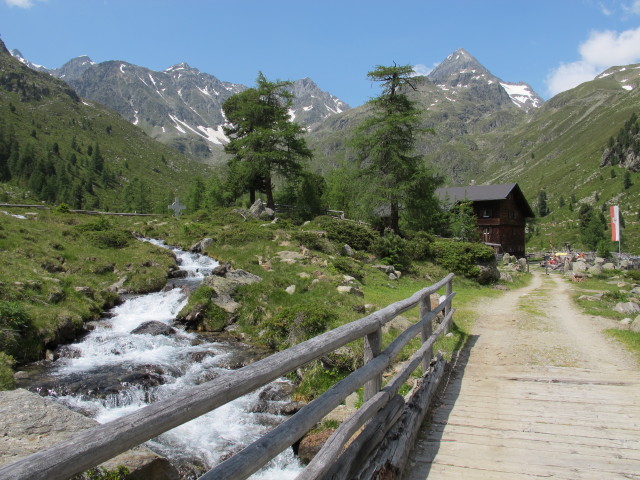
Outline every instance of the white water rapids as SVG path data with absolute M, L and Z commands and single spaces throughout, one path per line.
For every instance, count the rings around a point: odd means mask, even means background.
M 187 287 L 199 283 L 218 263 L 208 257 L 171 248 L 176 255 L 181 269 L 188 272 L 188 278 L 173 281 L 175 287 L 161 292 L 132 297 L 110 311 L 110 316 L 97 323 L 97 327 L 76 344 L 68 347 L 72 353 L 55 361 L 47 374 L 64 384 L 65 378 L 74 379 L 103 375 L 113 371 L 145 373 L 157 381 L 152 385 L 137 383 L 122 383 L 115 392 L 101 395 L 81 394 L 66 394 L 49 389 L 48 394 L 72 408 L 87 413 L 102 424 L 137 410 L 152 402 L 168 398 L 176 392 L 207 381 L 228 370 L 224 362 L 234 352 L 229 343 L 213 342 L 178 328 L 174 336 L 129 333 L 146 321 L 155 320 L 170 325 L 188 300 Z M 263 413 L 251 413 L 251 407 L 257 405 L 259 392 L 253 392 L 213 411 L 165 433 L 146 445 L 178 464 L 201 464 L 208 468 L 217 464 L 231 452 L 236 452 L 282 421 L 284 417 Z M 288 449 L 264 469 L 250 478 L 287 480 L 295 477 L 302 468 Z M 162 242 L 150 241 L 160 247 L 167 248 Z M 37 383 L 31 383 L 31 388 L 37 387 Z

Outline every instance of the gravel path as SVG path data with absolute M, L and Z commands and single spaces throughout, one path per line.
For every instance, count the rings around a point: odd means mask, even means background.
M 571 285 L 557 274 L 547 275 L 536 271 L 531 286 L 509 292 L 480 306 L 473 333 L 442 399 L 442 404 L 434 411 L 429 427 L 424 429 L 405 473 L 404 480 L 468 479 L 472 480 L 549 478 L 568 479 L 640 479 L 640 377 L 635 359 L 601 331 L 614 325 L 613 321 L 581 314 L 570 299 Z

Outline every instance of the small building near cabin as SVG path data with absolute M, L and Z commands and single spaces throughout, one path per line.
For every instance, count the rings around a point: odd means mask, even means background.
M 535 216 L 520 188 L 516 183 L 494 185 L 477 185 L 442 188 L 435 190 L 442 203 L 451 205 L 461 202 L 471 202 L 477 221 L 478 229 L 481 241 L 495 248 L 497 253 L 508 253 L 522 258 L 525 254 L 525 227 L 526 219 Z

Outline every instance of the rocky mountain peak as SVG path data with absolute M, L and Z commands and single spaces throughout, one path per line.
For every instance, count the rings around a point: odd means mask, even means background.
M 72 59 L 67 62 L 60 68 L 50 72 L 54 76 L 61 78 L 67 81 L 78 78 L 88 69 L 95 64 L 88 55 L 82 55 Z
M 459 49 L 450 55 L 431 72 L 427 77 L 436 84 L 444 84 L 452 87 L 461 86 L 467 86 L 474 80 L 479 80 L 484 78 L 484 81 L 499 81 L 491 73 L 472 56 L 463 49 Z
M 460 94 L 464 91 L 472 92 L 480 101 L 492 103 L 498 106 L 507 103 L 512 103 L 526 111 L 542 106 L 544 102 L 528 84 L 522 82 L 518 83 L 506 83 L 494 75 L 475 58 L 464 49 L 459 49 L 450 55 L 426 77 L 437 85 L 440 89 L 453 95 Z
M 0 38 L 0 55 L 11 55 L 11 54 L 2 40 Z
M 18 49 L 12 49 L 9 53 L 3 43 L 4 50 L 12 56 L 28 67 L 34 70 L 48 72 L 49 70 L 45 67 L 41 65 L 35 64 L 26 59 Z

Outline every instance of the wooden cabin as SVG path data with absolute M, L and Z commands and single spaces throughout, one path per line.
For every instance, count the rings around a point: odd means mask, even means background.
M 457 187 L 442 188 L 435 190 L 442 203 L 451 205 L 461 202 L 472 202 L 473 209 L 476 216 L 479 234 L 482 242 L 495 248 L 497 253 L 508 253 L 522 258 L 525 254 L 525 226 L 526 218 L 530 218 L 535 216 L 520 188 L 517 183 L 494 185 L 477 185 Z

